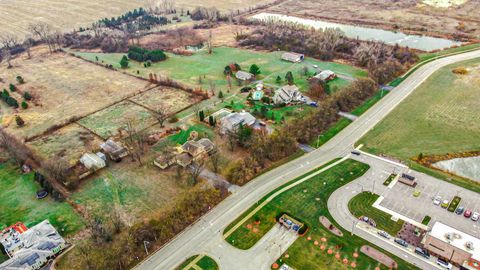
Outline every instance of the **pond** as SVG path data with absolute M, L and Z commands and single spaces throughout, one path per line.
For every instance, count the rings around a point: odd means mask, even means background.
M 344 32 L 347 37 L 352 38 L 357 38 L 361 40 L 369 40 L 382 41 L 390 45 L 398 44 L 399 46 L 412 48 L 424 51 L 430 51 L 449 48 L 456 45 L 460 45 L 463 43 L 447 39 L 416 35 L 408 35 L 400 32 L 396 32 L 385 30 L 358 26 L 328 22 L 324 21 L 314 20 L 285 15 L 269 13 L 260 13 L 250 17 L 259 20 L 274 20 L 297 23 L 308 26 L 314 27 L 315 29 L 334 28 L 338 28 Z

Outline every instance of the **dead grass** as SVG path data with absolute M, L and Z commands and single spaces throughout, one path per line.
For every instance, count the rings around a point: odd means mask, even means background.
M 175 113 L 199 101 L 199 98 L 193 95 L 181 90 L 167 87 L 158 87 L 148 91 L 131 98 L 132 101 L 148 108 L 153 111 L 158 111 L 161 107 L 164 112 L 170 114 Z
M 247 34 L 254 30 L 252 29 L 254 28 L 241 25 L 220 24 L 221 25 L 212 29 L 198 29 L 196 30 L 200 37 L 201 37 L 205 40 L 207 40 L 209 36 L 211 30 L 212 38 L 212 42 L 213 46 L 218 47 L 224 46 L 231 47 L 236 47 L 235 33 L 237 32 Z
M 77 124 L 71 124 L 45 136 L 36 139 L 26 144 L 36 153 L 36 154 L 45 159 L 50 159 L 54 158 L 56 159 L 61 158 L 68 162 L 69 164 L 74 165 L 82 155 L 84 152 L 93 152 L 100 149 L 101 139 Z
M 8 131 L 22 138 L 32 137 L 43 133 L 53 126 L 60 125 L 72 119 L 77 119 L 101 109 L 136 93 L 151 87 L 150 83 L 84 61 L 64 53 L 48 54 L 43 47 L 34 48 L 34 55 L 32 59 L 25 59 L 23 54 L 13 61 L 14 68 L 6 69 L 4 64 L 0 68 L 0 76 L 5 81 L 0 84 L 0 89 L 7 88 L 9 83 L 16 83 L 15 78 L 19 74 L 25 79 L 25 84 L 17 85 L 21 92 L 28 91 L 34 98 L 27 110 L 12 111 L 8 114 L 4 115 L 2 120 Z M 18 129 L 12 119 L 15 113 L 19 115 L 27 122 L 24 127 Z M 13 93 L 19 102 L 23 100 L 18 93 Z

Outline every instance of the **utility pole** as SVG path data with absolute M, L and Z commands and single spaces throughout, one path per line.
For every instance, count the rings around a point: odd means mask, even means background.
M 151 243 L 148 241 L 144 241 L 144 246 L 147 257 L 149 255 L 147 247 L 148 246 L 146 245 Z

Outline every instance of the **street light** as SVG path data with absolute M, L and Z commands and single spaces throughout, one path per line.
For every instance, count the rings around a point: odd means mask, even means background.
M 148 241 L 144 241 L 144 246 L 147 257 L 149 255 L 147 247 L 148 246 L 146 245 L 151 243 Z
M 318 134 L 317 140 L 317 144 L 316 148 L 320 147 L 319 146 L 320 135 L 321 137 L 322 135 L 321 133 L 319 136 Z

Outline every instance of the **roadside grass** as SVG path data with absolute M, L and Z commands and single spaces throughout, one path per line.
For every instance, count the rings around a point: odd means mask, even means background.
M 179 266 L 174 270 L 184 270 L 189 264 L 200 256 L 202 256 L 194 265 L 198 267 L 202 270 L 218 270 L 219 268 L 217 263 L 211 257 L 207 256 L 200 255 L 196 255 L 191 257 L 186 260 Z M 195 269 L 199 269 L 195 267 L 190 267 L 190 268 L 186 270 Z
M 322 70 L 329 69 L 337 73 L 345 75 L 352 78 L 365 77 L 368 73 L 364 70 L 344 64 L 332 62 L 324 62 L 309 58 L 305 59 L 303 63 L 292 63 L 280 60 L 282 52 L 261 52 L 237 48 L 225 47 L 214 48 L 212 55 L 209 55 L 205 49 L 197 52 L 191 56 L 183 56 L 167 53 L 168 59 L 162 62 L 152 63 L 151 67 L 145 68 L 141 62 L 130 61 L 129 68 L 122 70 L 148 79 L 149 73 L 158 73 L 164 75 L 181 82 L 196 87 L 200 86 L 204 89 L 210 89 L 210 84 L 214 83 L 217 89 L 226 90 L 228 85 L 226 78 L 223 72 L 225 66 L 231 63 L 237 63 L 247 72 L 252 64 L 256 64 L 260 67 L 261 73 L 255 80 L 263 80 L 264 84 L 278 86 L 285 84 L 285 75 L 287 71 L 291 71 L 294 75 L 295 83 L 301 90 L 307 90 L 308 82 L 304 72 L 305 66 L 309 71 L 308 73 L 315 71 L 313 65 L 317 65 Z M 96 62 L 96 56 L 99 64 L 111 64 L 116 68 L 120 69 L 119 61 L 124 54 L 114 53 L 101 53 L 75 52 L 73 53 L 90 61 Z M 343 78 L 331 84 L 341 87 L 349 83 L 343 82 Z M 280 76 L 282 80 L 281 84 L 276 83 L 277 76 Z M 234 86 L 239 87 L 236 83 L 233 77 Z
M 187 259 L 180 265 L 176 268 L 174 269 L 177 270 L 182 270 L 187 266 L 200 255 L 195 255 Z
M 450 203 L 447 209 L 448 211 L 453 212 L 455 211 L 459 204 L 461 200 L 461 197 L 457 196 L 455 196 Z
M 15 167 L 11 163 L 0 164 L 0 222 L 0 230 L 17 222 L 22 222 L 28 227 L 32 226 L 46 219 L 56 228 L 61 235 L 65 236 L 69 236 L 83 229 L 85 225 L 83 220 L 67 202 L 58 202 L 53 200 L 50 196 L 41 200 L 36 200 L 36 191 L 41 189 L 40 185 L 33 180 L 33 173 L 23 174 Z
M 399 159 L 410 165 L 414 169 L 424 172 L 477 192 L 480 192 L 480 186 L 473 181 L 421 166 L 411 159 L 421 153 L 425 156 L 432 155 L 443 155 L 449 153 L 459 153 L 480 150 L 478 143 L 480 139 L 480 124 L 474 112 L 480 107 L 480 88 L 476 87 L 480 84 L 480 59 L 475 59 L 447 66 L 437 71 L 421 85 L 385 118 L 355 144 L 364 144 L 364 150 L 379 155 L 388 155 Z M 456 75 L 450 71 L 457 67 L 467 67 L 471 71 L 466 75 Z
M 444 56 L 448 54 L 454 54 L 476 49 L 480 49 L 480 43 L 473 43 L 475 44 L 471 44 L 454 48 L 443 50 L 436 52 L 419 54 L 419 60 L 420 62 L 432 59 L 433 58 L 441 56 Z
M 275 217 L 283 212 L 287 212 L 295 218 L 300 219 L 305 222 L 309 229 L 304 237 L 301 237 L 292 244 L 286 252 L 289 254 L 288 258 L 284 256 L 281 257 L 282 262 L 297 269 L 341 269 L 346 268 L 342 262 L 313 244 L 314 240 L 320 241 L 324 236 L 327 240 L 326 247 L 339 253 L 341 257 L 354 261 L 359 269 L 373 269 L 379 263 L 368 257 L 361 255 L 357 258 L 353 258 L 353 253 L 358 252 L 361 246 L 368 243 L 357 236 L 339 237 L 330 232 L 320 224 L 319 217 L 323 215 L 334 221 L 327 208 L 327 200 L 331 193 L 340 187 L 362 175 L 368 170 L 369 166 L 354 160 L 347 160 L 321 173 L 273 198 L 252 217 L 243 224 L 225 240 L 238 248 L 247 249 L 251 247 L 269 230 L 276 224 Z M 386 253 L 399 263 L 399 269 L 416 269 L 400 259 Z M 259 220 L 259 224 L 253 225 L 258 231 L 254 232 L 246 226 L 254 223 L 255 220 Z M 387 266 L 380 266 L 381 269 L 387 269 Z M 333 222 L 335 226 L 341 228 L 337 223 Z M 349 234 L 342 229 L 344 235 Z M 311 242 L 306 237 L 311 237 Z M 239 221 L 238 218 L 233 224 Z
M 431 217 L 427 215 L 422 219 L 422 222 L 420 222 L 424 225 L 428 225 L 429 221 L 430 223 Z
M 352 114 L 358 116 L 362 115 L 364 113 L 389 93 L 389 91 L 381 90 L 379 90 L 375 95 L 366 101 L 361 105 L 353 110 L 351 113 Z
M 385 231 L 391 235 L 395 236 L 400 230 L 404 223 L 403 219 L 396 222 L 391 219 L 392 216 L 380 210 L 373 207 L 373 203 L 378 199 L 379 195 L 368 192 L 362 192 L 354 197 L 350 200 L 348 206 L 350 211 L 354 216 L 358 218 L 362 216 L 365 216 L 374 220 L 377 226 L 377 228 Z
M 397 175 L 398 174 L 390 174 L 387 179 L 383 182 L 383 185 L 388 186 L 393 180 Z
M 347 127 L 351 122 L 352 124 L 352 120 L 343 117 L 335 123 L 326 131 L 318 137 L 313 141 L 308 144 L 312 147 L 317 148 L 321 146 L 327 142 L 332 138 L 337 135 L 340 131 Z

